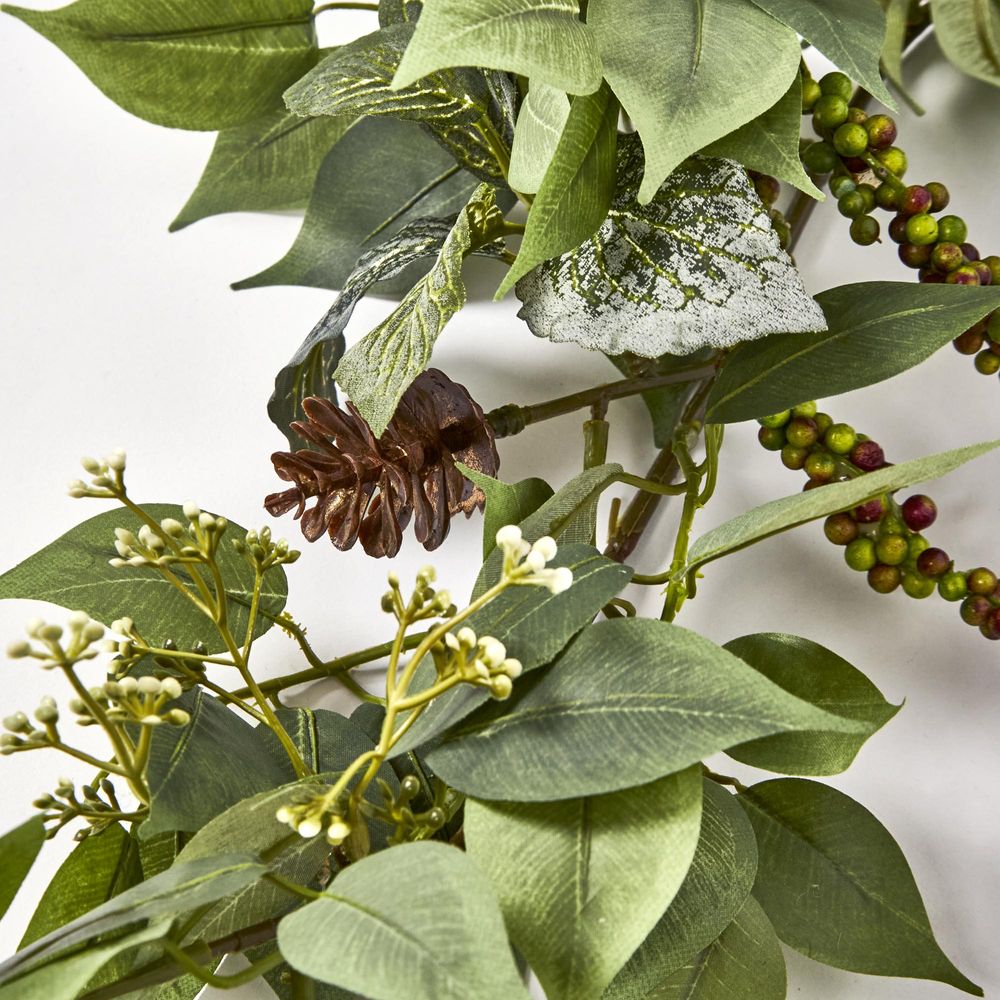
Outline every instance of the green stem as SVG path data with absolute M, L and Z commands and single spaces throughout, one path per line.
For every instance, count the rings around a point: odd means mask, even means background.
M 163 940 L 162 945 L 166 953 L 186 972 L 195 976 L 207 985 L 220 989 L 231 989 L 251 982 L 281 964 L 284 960 L 277 948 L 272 954 L 257 962 L 253 963 L 247 968 L 231 975 L 219 975 L 200 965 L 183 950 L 169 940 Z
M 291 1000 L 316 1000 L 316 992 L 314 980 L 292 969 L 290 982 L 291 990 Z
M 344 0 L 344 2 L 332 2 L 320 5 L 312 11 L 312 16 L 314 17 L 321 13 L 333 10 L 355 10 L 378 11 L 378 4 L 374 3 L 358 2 L 350 2 L 350 0 Z
M 288 879 L 273 871 L 269 871 L 262 877 L 293 895 L 311 901 L 322 897 L 323 893 L 307 887 Z

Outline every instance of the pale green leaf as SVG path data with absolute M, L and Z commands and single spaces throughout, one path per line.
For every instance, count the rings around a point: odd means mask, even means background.
M 605 83 L 595 94 L 576 97 L 572 102 L 567 120 L 530 209 L 522 242 L 516 260 L 502 282 L 495 296 L 499 299 L 521 278 L 542 262 L 572 250 L 594 235 L 607 216 L 615 192 L 618 103 Z
M 278 928 L 278 944 L 289 965 L 313 978 L 364 994 L 370 1000 L 464 1000 L 528 1000 L 507 944 L 504 923 L 488 882 L 466 855 L 450 846 L 435 842 L 417 842 L 376 853 L 344 869 L 321 898 L 284 917 Z M 317 941 L 337 942 L 335 947 L 317 947 Z M 392 956 L 384 961 L 372 961 L 372 955 Z
M 813 183 L 803 168 L 799 152 L 802 119 L 801 100 L 801 78 L 797 75 L 785 95 L 770 108 L 744 125 L 701 150 L 701 155 L 736 160 L 749 169 L 786 181 L 805 193 L 819 200 L 826 197 Z M 868 5 L 873 0 L 862 0 Z
M 689 354 L 705 346 L 728 347 L 772 333 L 826 329 L 822 311 L 806 293 L 800 275 L 778 241 L 767 214 L 742 167 L 730 160 L 693 158 L 674 172 L 648 205 L 641 205 L 635 198 L 642 170 L 642 146 L 635 134 L 620 137 L 617 188 L 608 217 L 596 233 L 576 249 L 538 267 L 518 282 L 517 293 L 523 304 L 519 313 L 536 336 L 615 354 L 626 352 L 652 358 L 665 354 Z
M 690 768 L 647 785 L 600 796 L 550 803 L 466 803 L 464 828 L 468 853 L 490 879 L 511 939 L 540 980 L 548 1000 L 598 1000 L 609 982 L 656 924 L 688 873 L 698 840 L 701 823 L 702 780 L 699 768 Z
M 669 976 L 718 938 L 738 915 L 749 896 L 757 868 L 757 850 L 753 829 L 732 795 L 714 782 L 706 779 L 703 784 L 703 803 L 700 835 L 689 870 L 675 897 L 654 928 L 604 993 L 604 1000 L 651 1000 Z
M 508 179 L 509 185 L 516 191 L 531 193 L 537 192 L 555 152 L 570 111 L 570 102 L 566 92 L 537 80 L 532 82 L 529 91 L 520 107 L 512 145 Z
M 1000 87 L 1000 2 L 996 0 L 935 0 L 930 7 L 938 41 L 947 58 L 964 73 Z
M 129 112 L 160 125 L 197 130 L 217 130 L 248 122 L 280 106 L 281 92 L 315 64 L 317 53 L 312 17 L 313 0 L 214 0 L 210 3 L 150 3 L 145 0 L 79 0 L 57 10 L 36 11 L 5 4 L 2 9 L 20 19 L 60 48 L 108 97 Z
M 637 129 L 646 152 L 645 172 L 638 193 L 639 204 L 646 204 L 655 196 L 662 183 L 687 157 L 771 108 L 786 92 L 799 68 L 800 50 L 797 35 L 745 0 L 590 0 L 587 19 L 596 34 L 607 80 Z
M 487 558 L 496 545 L 495 536 L 500 528 L 509 524 L 518 525 L 553 495 L 554 491 L 543 479 L 529 478 L 513 484 L 506 483 L 458 463 L 458 467 L 462 474 L 481 489 L 486 499 L 483 533 L 483 559 Z
M 739 515 L 708 531 L 694 542 L 689 552 L 687 565 L 680 575 L 690 573 L 704 564 L 778 533 L 836 512 L 849 509 L 882 493 L 890 493 L 909 485 L 939 477 L 1000 446 L 1000 439 L 936 454 L 874 471 L 849 481 L 836 483 L 769 502 Z
M 830 396 L 880 382 L 916 365 L 1000 306 L 1000 287 L 969 288 L 941 283 L 915 285 L 910 282 L 865 282 L 837 287 L 820 293 L 816 298 L 829 324 L 827 332 L 775 336 L 738 347 L 727 359 L 708 399 L 707 419 L 712 422 L 733 422 L 778 412 L 804 401 Z
M 814 46 L 853 81 L 861 85 L 891 110 L 896 110 L 896 105 L 883 83 L 879 69 L 879 61 L 886 29 L 884 13 L 876 0 L 753 0 L 757 5 L 800 35 Z
M 599 622 L 586 628 L 551 668 L 516 685 L 509 702 L 485 706 L 449 732 L 426 754 L 430 767 L 448 783 L 474 797 L 512 801 L 548 801 L 604 793 L 641 784 L 683 769 L 713 753 L 760 736 L 801 730 L 864 731 L 864 726 L 823 711 L 786 693 L 733 655 L 694 632 L 660 621 L 628 617 Z
M 822 784 L 802 779 L 777 779 L 756 784 L 738 797 L 755 829 L 760 858 L 754 892 L 782 941 L 815 960 L 854 972 L 942 981 L 977 997 L 984 993 L 953 965 L 936 942 L 918 889 L 901 850 L 884 826 L 868 811 L 845 794 Z
M 416 31 L 396 74 L 394 87 L 405 87 L 441 68 L 461 66 L 485 66 L 518 74 L 574 94 L 587 94 L 601 86 L 601 64 L 593 34 L 581 20 L 578 0 L 425 0 Z
M 43 818 L 38 814 L 7 833 L 0 840 L 0 918 L 5 914 L 32 866 L 46 839 Z
M 869 732 L 862 734 L 849 734 L 826 732 L 780 734 L 742 744 L 727 751 L 731 757 L 749 765 L 784 774 L 825 775 L 840 773 L 850 765 L 868 737 L 891 719 L 901 707 L 890 704 L 867 677 L 841 657 L 815 642 L 793 635 L 761 633 L 730 640 L 724 647 L 788 692 L 829 712 L 865 724 Z
M 116 557 L 114 532 L 119 526 L 137 533 L 143 522 L 137 515 L 122 507 L 97 515 L 75 526 L 55 541 L 0 576 L 0 599 L 26 599 L 47 601 L 71 610 L 82 610 L 106 625 L 128 615 L 148 642 L 161 646 L 166 639 L 172 639 L 180 649 L 190 649 L 195 642 L 203 642 L 210 652 L 225 649 L 215 625 L 153 568 L 147 567 L 111 567 L 108 559 Z M 235 635 L 244 635 L 256 574 L 244 557 L 238 554 L 228 540 L 245 536 L 246 529 L 231 521 L 216 556 L 229 599 L 229 624 Z M 277 567 L 266 573 L 254 633 L 256 637 L 267 631 L 284 606 L 287 595 L 287 582 L 283 568 Z M 168 517 L 187 523 L 180 506 L 166 504 L 143 504 L 142 509 L 157 522 Z M 183 567 L 174 567 L 176 573 L 183 577 Z

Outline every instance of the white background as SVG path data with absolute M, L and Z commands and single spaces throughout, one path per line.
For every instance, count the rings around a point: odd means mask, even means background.
M 192 190 L 212 146 L 212 135 L 165 130 L 131 117 L 107 101 L 58 50 L 11 18 L 0 18 L 2 284 L 4 333 L 0 348 L 4 504 L 0 527 L 0 569 L 10 567 L 104 505 L 65 497 L 64 482 L 79 475 L 78 456 L 127 446 L 131 489 L 139 501 L 197 501 L 246 525 L 264 522 L 262 496 L 278 487 L 267 456 L 284 443 L 264 412 L 274 375 L 333 297 L 322 289 L 276 288 L 232 293 L 227 283 L 256 272 L 282 255 L 298 230 L 296 217 L 233 215 L 210 219 L 170 237 L 165 229 Z M 995 864 L 1000 803 L 1000 648 L 960 622 L 955 605 L 873 595 L 813 524 L 713 565 L 680 621 L 721 642 L 751 631 L 798 632 L 829 646 L 864 670 L 903 711 L 865 748 L 849 773 L 830 781 L 869 806 L 897 838 L 913 867 L 942 947 L 990 995 L 1000 988 L 1000 872 Z M 931 111 L 924 120 L 900 113 L 900 143 L 910 155 L 910 181 L 944 180 L 982 253 L 999 251 L 997 91 L 962 77 L 941 61 L 932 41 L 908 67 L 915 95 Z M 468 386 L 483 406 L 538 401 L 617 377 L 603 357 L 535 340 L 515 317 L 516 303 L 488 301 L 500 271 L 477 262 L 468 268 L 473 301 L 447 328 L 434 363 Z M 826 408 L 882 442 L 894 462 L 997 436 L 1000 387 L 949 348 L 892 383 L 836 399 Z M 390 634 L 377 604 L 388 565 L 320 543 L 309 547 L 291 573 L 290 610 L 308 625 L 316 648 L 331 656 L 384 640 Z M 992 454 L 929 488 L 942 512 L 930 536 L 964 565 L 1000 564 L 1000 456 Z M 809 292 L 864 279 L 912 280 L 889 244 L 863 249 L 849 243 L 846 223 L 828 202 L 815 214 L 798 255 Z M 739 425 L 728 432 L 717 498 L 698 520 L 700 531 L 758 503 L 798 490 L 802 480 L 754 443 L 754 426 Z M 939 984 L 862 977 L 831 970 L 789 952 L 790 996 L 831 1000 L 930 1000 L 953 992 Z M 580 467 L 580 416 L 543 424 L 499 445 L 507 481 L 538 474 L 559 485 Z M 31 815 L 30 801 L 65 774 L 86 780 L 87 772 L 40 753 L 0 759 L 4 831 Z M 645 412 L 637 402 L 612 405 L 611 458 L 640 474 L 651 459 Z M 0 951 L 13 951 L 38 894 L 72 843 L 64 837 L 47 846 L 0 930 Z M 433 560 L 456 594 L 468 588 L 479 564 L 480 522 L 459 523 Z M 46 691 L 64 698 L 57 678 L 23 661 L 0 663 L 3 712 L 31 710 Z M 260 646 L 258 668 L 272 675 L 300 668 L 294 645 L 273 633 Z M 636 563 L 643 572 L 657 571 L 666 564 L 673 512 L 658 519 Z M 63 616 L 52 606 L 0 602 L 0 639 L 17 639 L 29 615 Z M 342 41 L 370 21 L 326 13 L 324 42 Z M 360 337 L 389 307 L 374 299 L 358 306 L 349 336 Z M 397 563 L 404 579 L 428 558 L 410 537 Z M 337 705 L 336 694 L 315 688 L 297 692 L 302 703 Z M 629 595 L 655 616 L 657 594 Z M 287 520 L 275 529 L 297 539 L 297 525 Z M 229 996 L 257 997 L 269 992 L 252 987 Z

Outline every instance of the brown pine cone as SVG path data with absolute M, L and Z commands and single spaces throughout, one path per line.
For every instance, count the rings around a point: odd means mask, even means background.
M 315 449 L 273 453 L 272 461 L 279 477 L 293 484 L 294 488 L 267 496 L 263 506 L 277 517 L 295 508 L 304 537 L 314 542 L 326 531 L 337 548 L 347 551 L 358 539 L 369 556 L 394 556 L 400 548 L 403 531 L 413 516 L 415 535 L 428 551 L 437 548 L 448 534 L 451 516 L 461 511 L 468 516 L 485 502 L 482 491 L 463 476 L 454 465 L 457 461 L 492 476 L 500 466 L 492 430 L 467 390 L 436 369 L 429 369 L 414 380 L 403 396 L 385 432 L 376 441 L 366 421 L 349 401 L 343 410 L 323 398 L 307 397 L 302 404 L 308 420 L 292 424 L 297 433 L 314 444 Z M 307 510 L 306 501 L 312 497 L 318 502 Z

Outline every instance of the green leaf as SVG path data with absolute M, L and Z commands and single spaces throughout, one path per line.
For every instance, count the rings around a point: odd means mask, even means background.
M 519 524 L 553 495 L 554 491 L 543 479 L 529 478 L 513 484 L 506 483 L 458 463 L 459 471 L 483 491 L 486 499 L 483 533 L 483 559 L 487 558 L 496 546 L 495 537 L 498 530 L 508 524 Z
M 736 160 L 748 168 L 786 181 L 805 193 L 819 200 L 824 200 L 825 196 L 813 183 L 803 168 L 799 152 L 802 119 L 801 98 L 801 78 L 796 76 L 786 94 L 770 108 L 739 128 L 704 148 L 700 155 Z M 867 5 L 872 5 L 872 0 L 862 0 Z
M 414 378 L 428 366 L 435 341 L 448 321 L 465 304 L 467 292 L 461 274 L 464 258 L 475 249 L 490 244 L 496 244 L 503 218 L 491 187 L 483 183 L 473 194 L 446 237 L 428 273 L 409 291 L 396 309 L 343 356 L 334 377 L 370 425 L 376 437 L 382 434 L 393 415 L 401 397 Z
M 983 996 L 982 990 L 966 978 L 942 952 L 935 939 L 909 865 L 891 835 L 873 815 L 842 792 L 819 783 L 801 779 L 775 779 L 754 785 L 739 797 L 756 833 L 760 857 L 754 892 L 783 942 L 819 962 L 855 972 L 941 981 L 973 995 Z
M 173 233 L 203 218 L 228 212 L 280 210 L 306 207 L 319 170 L 328 152 L 353 123 L 354 119 L 325 117 L 304 118 L 280 109 L 245 124 L 231 127 L 220 132 L 209 160 L 195 190 L 169 228 Z
M 416 22 L 422 11 L 422 0 L 378 0 L 378 19 L 381 26 L 385 26 L 398 23 Z
M 963 72 L 993 85 L 1000 86 L 1000 4 L 995 0 L 936 0 L 930 7 L 938 41 L 946 57 Z
M 659 985 L 656 995 L 659 1000 L 785 1000 L 787 987 L 787 978 L 784 958 L 779 940 L 765 914 L 753 896 L 749 896 L 734 920 L 715 941 Z
M 599 229 L 607 216 L 615 191 L 618 103 L 605 83 L 593 94 L 574 98 L 564 127 L 529 212 L 523 239 L 516 260 L 502 282 L 496 294 L 498 300 L 521 278 L 542 262 L 575 249 Z
M 32 866 L 44 843 L 45 833 L 43 821 L 40 814 L 33 817 L 0 838 L 0 918 L 5 914 Z
M 250 725 L 215 698 L 204 693 L 199 689 L 181 702 L 191 715 L 191 721 L 184 727 L 159 727 L 153 735 L 148 771 L 149 784 L 152 795 L 149 818 L 140 826 L 140 837 L 147 839 L 167 831 L 196 831 L 214 817 L 239 801 L 287 782 L 294 776 L 289 761 L 277 759 L 264 735 L 271 731 Z
M 397 70 L 393 86 L 400 89 L 442 68 L 460 66 L 485 66 L 518 74 L 574 94 L 588 94 L 600 87 L 602 75 L 601 63 L 593 33 L 580 19 L 578 0 L 431 0 L 425 3 L 416 31 Z
M 508 183 L 514 190 L 527 193 L 537 192 L 555 152 L 570 111 L 570 102 L 566 92 L 535 79 L 520 107 L 512 145 L 510 164 L 508 171 Z
M 845 482 L 829 484 L 823 487 L 768 502 L 727 521 L 699 537 L 691 547 L 683 574 L 687 574 L 709 562 L 778 533 L 839 511 L 846 510 L 882 493 L 890 493 L 909 485 L 939 477 L 1000 446 L 1000 439 L 940 453 L 884 468 Z
M 868 737 L 891 719 L 901 707 L 890 704 L 866 676 L 835 653 L 812 641 L 794 635 L 759 633 L 732 640 L 723 646 L 789 693 L 836 715 L 863 723 L 868 731 L 862 735 L 825 732 L 781 734 L 743 744 L 727 751 L 730 756 L 746 764 L 783 774 L 812 775 L 838 774 L 848 768 Z
M 107 561 L 116 555 L 114 529 L 120 527 L 137 532 L 144 521 L 125 508 L 116 508 L 78 524 L 49 545 L 0 576 L 0 599 L 26 599 L 47 601 L 72 610 L 80 609 L 106 625 L 124 616 L 132 617 L 146 640 L 159 645 L 171 638 L 179 648 L 190 649 L 195 642 L 203 642 L 209 651 L 222 651 L 225 647 L 213 623 L 154 569 L 145 567 L 112 568 Z M 234 633 L 243 636 L 248 622 L 248 610 L 254 588 L 255 572 L 228 541 L 243 536 L 247 530 L 231 521 L 216 558 L 230 599 L 229 625 Z M 265 577 L 254 635 L 259 637 L 271 627 L 273 617 L 281 613 L 287 596 L 287 581 L 282 567 L 275 567 Z M 181 507 L 170 504 L 142 504 L 142 510 L 156 521 L 169 517 L 187 523 Z
M 757 850 L 753 829 L 732 795 L 707 778 L 703 784 L 703 805 L 700 835 L 689 870 L 676 895 L 657 924 L 604 993 L 604 1000 L 634 1000 L 660 996 L 658 991 L 666 979 L 719 937 L 737 916 L 748 899 L 757 868 Z
M 834 395 L 880 382 L 916 365 L 1000 306 L 1000 286 L 970 289 L 944 284 L 914 284 L 908 282 L 867 282 L 842 286 L 820 293 L 816 298 L 829 326 L 826 333 L 779 335 L 738 347 L 727 359 L 709 397 L 707 419 L 712 422 L 733 422 L 774 413 L 807 400 Z
M 540 676 L 518 683 L 509 702 L 485 706 L 451 731 L 427 753 L 427 762 L 444 781 L 474 797 L 515 801 L 548 801 L 609 792 L 642 784 L 687 767 L 713 753 L 757 737 L 779 732 L 819 730 L 839 732 L 864 732 L 864 725 L 829 714 L 788 694 L 728 652 L 695 633 L 661 621 L 631 618 L 603 621 L 587 627 L 560 658 Z
M 282 92 L 314 64 L 317 52 L 311 14 L 313 0 L 214 0 L 209 4 L 181 3 L 150 3 L 145 0 L 79 0 L 58 10 L 36 11 L 10 5 L 1 8 L 24 22 L 61 49 L 111 100 L 138 117 L 165 126 L 199 130 L 223 129 L 255 119 L 279 106 Z
M 474 70 L 440 70 L 404 88 L 392 87 L 394 73 L 415 30 L 411 23 L 392 24 L 335 49 L 284 94 L 288 109 L 299 115 L 388 116 L 419 122 L 452 154 L 458 164 L 484 180 L 503 184 L 514 122 L 510 121 L 514 96 L 508 90 L 512 84 Z
M 487 875 L 499 902 L 509 936 L 540 980 L 548 1000 L 598 1000 L 609 982 L 656 924 L 680 887 L 693 858 L 701 824 L 702 779 L 698 768 L 691 768 L 649 784 L 602 796 L 539 804 L 466 802 L 464 827 L 468 854 Z
M 911 109 L 918 114 L 924 114 L 923 110 L 913 99 L 904 85 L 903 78 L 902 56 L 906 41 L 910 4 L 910 0 L 881 0 L 886 20 L 886 29 L 881 56 L 882 67 L 886 76 L 894 85 Z
M 596 34 L 607 80 L 637 129 L 646 152 L 646 168 L 638 194 L 640 205 L 651 201 L 665 180 L 687 157 L 771 108 L 786 92 L 798 70 L 801 50 L 795 33 L 776 22 L 757 7 L 743 0 L 590 0 L 587 19 Z
M 758 6 L 810 42 L 838 68 L 893 111 L 897 106 L 883 83 L 879 69 L 879 60 L 886 29 L 884 13 L 876 0 L 838 0 L 833 5 L 827 0 L 752 0 Z
M 583 627 L 588 624 L 606 603 L 626 586 L 631 577 L 631 569 L 602 556 L 588 545 L 562 545 L 550 566 L 570 566 L 574 575 L 574 584 L 567 590 L 556 596 L 543 587 L 515 587 L 507 590 L 469 618 L 466 624 L 479 635 L 491 635 L 505 644 L 508 655 L 519 659 L 526 673 L 550 662 Z M 464 685 L 435 699 L 392 751 L 396 755 L 431 741 L 492 698 L 484 688 Z M 413 691 L 432 686 L 437 676 L 429 661 L 419 668 L 412 686 Z M 499 563 L 490 559 L 482 572 L 495 574 L 484 580 L 484 590 L 499 578 Z
M 607 220 L 593 236 L 571 252 L 541 265 L 518 282 L 517 293 L 524 305 L 519 313 L 536 336 L 615 354 L 628 351 L 650 359 L 665 354 L 689 354 L 705 346 L 727 347 L 772 333 L 824 329 L 826 324 L 819 307 L 805 292 L 800 275 L 779 243 L 767 214 L 741 165 L 729 160 L 693 158 L 675 171 L 647 206 L 635 200 L 643 163 L 642 145 L 634 134 L 619 138 L 618 186 Z
M 119 824 L 115 823 L 99 834 L 92 834 L 78 844 L 58 870 L 40 899 L 19 946 L 23 948 L 85 914 L 143 880 L 137 841 Z
M 503 921 L 488 881 L 465 854 L 439 842 L 417 842 L 376 853 L 342 870 L 324 896 L 286 916 L 278 926 L 278 944 L 289 965 L 307 975 L 378 1000 L 470 1000 L 513 1000 L 527 997 L 508 949 Z M 342 942 L 340 947 L 317 947 L 317 941 Z M 389 955 L 392 960 L 372 961 L 372 955 Z
M 454 163 L 453 158 L 415 124 L 390 118 L 370 118 L 359 121 L 333 146 L 320 167 L 301 229 L 292 247 L 281 260 L 255 275 L 233 284 L 237 290 L 283 284 L 334 289 L 343 289 L 361 254 L 385 241 L 406 224 L 423 217 L 451 216 L 465 206 L 477 182 Z M 377 288 L 384 294 L 401 295 L 425 272 L 425 268 L 414 268 Z

